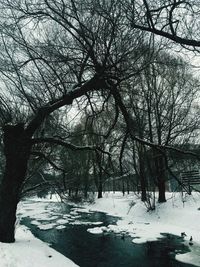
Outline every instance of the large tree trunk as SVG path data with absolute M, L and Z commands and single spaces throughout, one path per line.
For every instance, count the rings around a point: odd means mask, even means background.
M 158 202 L 163 203 L 161 202 L 166 202 L 165 191 L 166 190 L 165 187 L 165 174 L 166 176 L 165 167 L 164 160 L 162 155 L 158 155 L 158 157 L 156 159 L 156 168 L 157 176 L 158 192 Z
M 140 174 L 139 172 L 140 177 L 141 193 L 141 199 L 143 202 L 147 201 L 146 183 L 145 171 L 145 167 L 144 160 L 143 156 L 140 156 L 139 162 Z
M 158 188 L 159 192 L 158 201 L 160 203 L 166 202 L 165 191 L 165 182 L 166 181 L 162 180 L 158 182 Z
M 98 199 L 103 197 L 103 193 L 102 195 L 103 191 L 102 177 L 102 173 L 100 169 L 99 175 L 98 184 Z
M 102 198 L 104 196 L 102 194 L 103 190 L 102 181 L 101 177 L 100 177 L 98 185 L 98 198 Z
M 16 241 L 14 236 L 15 232 L 16 212 L 17 206 L 19 199 L 23 183 L 25 178 L 27 167 L 28 160 L 30 156 L 31 144 L 31 140 L 27 136 L 25 132 L 22 123 L 14 126 L 7 125 L 4 129 L 4 152 L 6 160 L 5 171 L 3 179 L 0 188 L 0 241 L 3 242 L 10 243 Z

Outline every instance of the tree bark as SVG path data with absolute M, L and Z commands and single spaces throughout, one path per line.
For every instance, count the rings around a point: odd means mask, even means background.
M 24 129 L 23 124 L 18 124 L 14 126 L 8 125 L 4 127 L 4 152 L 6 160 L 5 171 L 0 188 L 0 242 L 10 243 L 15 241 L 15 236 L 14 238 L 15 230 L 16 214 L 17 204 L 18 204 L 23 182 L 24 182 L 27 169 L 28 160 L 30 156 L 31 144 L 31 140 L 29 136 L 28 138 Z
M 141 192 L 141 201 L 145 202 L 146 201 L 147 201 L 146 185 L 146 181 L 144 172 L 142 172 L 144 171 L 140 172 L 140 178 Z
M 98 199 L 103 197 L 102 192 L 102 184 L 100 184 L 98 188 Z
M 141 201 L 145 202 L 146 200 L 147 202 L 146 184 L 145 169 L 145 164 L 144 159 L 143 152 L 140 151 L 139 162 L 139 171 L 141 191 Z
M 127 193 L 129 196 L 130 191 L 129 186 L 129 175 L 126 180 L 127 188 Z
M 159 203 L 163 203 L 166 202 L 165 191 L 165 182 L 166 181 L 162 180 L 158 182 L 158 188 L 159 192 L 158 201 Z
M 165 191 L 166 190 L 165 187 L 165 166 L 164 162 L 163 157 L 162 155 L 158 155 L 156 159 L 156 168 L 157 176 L 158 192 L 158 202 L 162 203 L 165 202 L 166 202 Z
M 123 197 L 125 194 L 125 189 L 124 178 L 122 178 L 122 189 Z
M 102 179 L 102 175 L 100 174 L 99 173 L 98 187 L 98 199 L 103 197 L 102 193 L 103 191 Z

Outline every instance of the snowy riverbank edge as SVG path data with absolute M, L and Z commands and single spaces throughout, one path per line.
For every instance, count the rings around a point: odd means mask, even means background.
M 69 259 L 64 256 L 48 246 L 49 245 L 34 237 L 28 229 L 24 226 L 18 225 L 16 231 L 16 242 L 11 244 L 0 243 L 0 266 L 3 267 L 62 267 L 76 267 L 78 266 Z
M 162 204 L 156 203 L 156 210 L 147 212 L 147 208 L 145 206 L 135 194 L 130 194 L 123 197 L 121 192 L 116 192 L 115 194 L 111 193 L 105 193 L 103 199 L 97 199 L 94 204 L 85 204 L 84 207 L 86 210 L 107 212 L 107 214 L 122 217 L 118 221 L 116 226 L 112 225 L 107 228 L 115 232 L 126 232 L 132 237 L 134 243 L 141 243 L 154 240 L 161 237 L 161 233 L 168 233 L 180 236 L 183 231 L 188 235 L 184 239 L 186 245 L 189 245 L 189 240 L 192 236 L 193 240 L 193 244 L 190 248 L 191 252 L 183 254 L 176 254 L 176 260 L 192 264 L 196 266 L 200 266 L 200 193 L 193 193 L 191 196 L 185 195 L 183 200 L 181 193 L 167 193 L 167 202 Z M 96 232 L 94 228 L 90 233 L 100 233 L 101 227 L 96 227 Z
M 169 233 L 178 235 L 182 232 L 186 232 L 185 242 L 187 246 L 191 235 L 193 238 L 193 246 L 190 246 L 191 252 L 184 254 L 175 255 L 177 260 L 195 265 L 200 267 L 200 194 L 194 192 L 191 196 L 185 195 L 183 204 L 182 198 L 180 193 L 167 193 L 167 202 L 162 204 L 157 204 L 155 211 L 148 212 L 145 206 L 136 195 L 132 193 L 123 197 L 121 192 L 114 193 L 105 193 L 103 199 L 96 199 L 94 204 L 90 204 L 86 203 L 82 205 L 81 211 L 101 211 L 111 215 L 120 217 L 116 225 L 110 225 L 107 229 L 116 232 L 126 232 L 132 237 L 134 243 L 140 243 L 156 239 L 162 236 L 160 233 Z M 3 267 L 74 267 L 77 265 L 67 258 L 51 248 L 45 243 L 34 237 L 26 227 L 18 225 L 16 231 L 16 242 L 13 244 L 6 244 L 0 243 L 0 266 Z M 41 213 L 44 207 L 44 203 L 55 202 L 61 201 L 58 196 L 53 195 L 51 199 L 48 197 L 44 199 L 33 198 L 34 202 L 38 200 L 37 210 L 30 210 L 31 213 Z M 101 226 L 87 230 L 93 233 L 102 233 Z M 23 201 L 20 205 L 23 211 Z M 79 209 L 80 205 L 77 205 L 77 209 Z

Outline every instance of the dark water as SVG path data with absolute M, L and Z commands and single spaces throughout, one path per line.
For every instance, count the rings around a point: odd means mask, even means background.
M 189 248 L 183 244 L 183 240 L 179 237 L 172 235 L 163 233 L 163 238 L 157 241 L 149 242 L 142 244 L 132 244 L 132 238 L 114 234 L 112 233 L 97 235 L 92 234 L 86 231 L 89 228 L 96 227 L 96 225 L 74 225 L 66 224 L 66 228 L 61 230 L 53 229 L 44 231 L 37 228 L 37 226 L 31 224 L 31 218 L 24 218 L 21 223 L 29 227 L 34 235 L 40 239 L 51 244 L 52 247 L 75 262 L 77 264 L 82 267 L 160 267 L 188 267 L 192 265 L 181 263 L 175 260 L 175 250 L 181 253 L 185 253 L 189 251 Z M 88 213 L 77 213 L 82 216 L 77 220 L 94 222 L 97 221 L 102 221 L 105 226 L 115 223 L 117 219 L 100 212 Z M 69 212 L 71 207 L 67 205 L 65 208 L 56 206 L 53 208 L 63 212 Z

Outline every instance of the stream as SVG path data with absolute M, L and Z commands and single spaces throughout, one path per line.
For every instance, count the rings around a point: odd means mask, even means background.
M 47 243 L 56 250 L 72 260 L 81 267 L 167 267 L 188 267 L 193 265 L 175 261 L 175 253 L 185 253 L 190 251 L 189 247 L 185 245 L 180 237 L 165 233 L 162 234 L 163 237 L 156 241 L 147 242 L 142 244 L 135 244 L 132 242 L 133 238 L 120 234 L 109 233 L 93 234 L 87 231 L 87 229 L 99 226 L 107 226 L 110 224 L 115 224 L 119 218 L 108 215 L 102 212 L 91 212 L 83 209 L 60 203 L 45 203 L 43 213 L 38 212 L 35 214 L 34 206 L 41 205 L 33 201 L 25 204 L 25 211 L 21 219 L 21 224 L 27 226 L 36 237 Z

